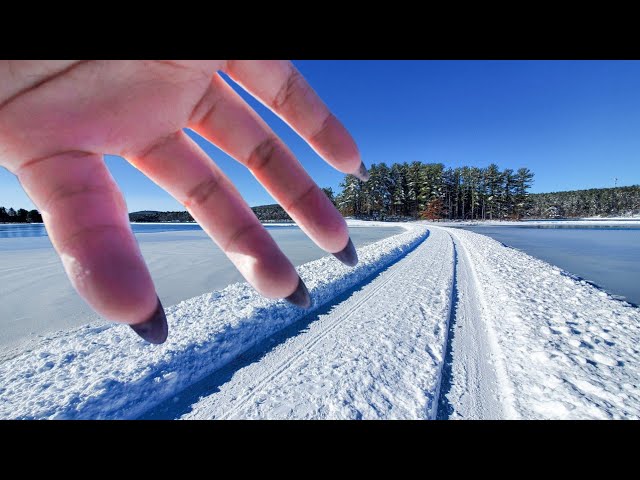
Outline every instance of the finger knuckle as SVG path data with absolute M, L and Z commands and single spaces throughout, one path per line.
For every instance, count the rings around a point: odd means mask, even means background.
M 221 179 L 213 173 L 211 174 L 186 193 L 186 197 L 183 203 L 186 208 L 196 208 L 201 207 L 211 200 L 221 187 Z
M 257 172 L 265 169 L 271 162 L 284 154 L 284 150 L 278 139 L 272 136 L 271 135 L 255 147 L 249 156 L 247 163 L 247 167 L 253 172 Z

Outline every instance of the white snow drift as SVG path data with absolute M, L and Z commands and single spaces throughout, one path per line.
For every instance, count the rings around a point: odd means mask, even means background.
M 0 418 L 133 418 L 153 414 L 166 399 L 176 399 L 186 388 L 198 388 L 196 382 L 224 367 L 231 370 L 216 388 L 196 393 L 183 418 L 436 418 L 612 418 L 640 418 L 640 310 L 559 269 L 484 236 L 462 230 L 408 223 L 406 232 L 359 249 L 361 263 L 351 270 L 329 256 L 298 268 L 314 299 L 316 307 L 328 305 L 304 327 L 265 351 L 254 361 L 242 363 L 238 356 L 309 313 L 282 302 L 263 299 L 245 284 L 234 284 L 221 291 L 190 299 L 167 309 L 171 334 L 168 343 L 158 348 L 144 343 L 124 326 L 88 327 L 50 337 L 37 347 L 0 364 Z M 444 369 L 447 350 L 453 365 Z M 339 293 L 350 291 L 338 301 Z

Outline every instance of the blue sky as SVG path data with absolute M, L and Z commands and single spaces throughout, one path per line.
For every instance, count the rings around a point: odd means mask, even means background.
M 615 176 L 619 185 L 640 184 L 640 61 L 294 61 L 296 65 L 354 136 L 360 148 L 365 164 L 420 161 L 441 162 L 449 166 L 470 165 L 485 166 L 493 162 L 504 168 L 529 167 L 536 175 L 533 192 L 613 186 Z M 175 200 L 120 158 L 107 156 L 107 164 L 124 193 L 130 210 L 183 210 Z M 290 147 L 320 186 L 329 186 L 337 190 L 343 175 L 326 164 L 280 120 L 248 95 L 242 94 Z M 214 147 L 197 137 L 200 143 L 238 187 L 250 205 L 273 203 L 272 199 L 243 167 Z M 0 205 L 33 208 L 14 177 L 0 167 Z

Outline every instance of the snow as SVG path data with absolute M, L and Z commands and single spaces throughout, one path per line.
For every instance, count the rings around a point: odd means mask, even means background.
M 504 374 L 499 377 L 497 370 L 504 371 L 504 365 L 497 364 L 493 352 L 499 349 L 496 340 L 495 332 L 490 323 L 490 319 L 483 319 L 483 311 L 486 307 L 486 301 L 483 297 L 472 265 L 465 250 L 456 236 L 449 234 L 453 241 L 455 269 L 449 325 L 449 348 L 441 388 L 438 419 L 495 419 L 516 417 L 510 398 L 506 393 L 510 391 L 509 385 L 504 382 Z
M 434 231 L 418 248 L 326 312 L 317 316 L 308 328 L 267 352 L 259 362 L 248 362 L 214 393 L 195 403 L 183 418 L 256 419 L 410 419 L 433 418 L 437 409 L 438 391 L 446 341 L 447 321 L 450 304 L 449 294 L 453 278 L 452 245 L 448 235 L 441 231 Z
M 507 402 L 514 410 L 507 418 L 595 419 L 640 418 L 640 349 L 640 310 L 616 299 L 584 281 L 579 280 L 556 267 L 516 250 L 508 248 L 485 236 L 457 229 L 447 229 L 466 253 L 476 277 L 476 288 L 482 297 L 480 318 L 475 319 L 486 328 L 493 341 L 486 342 Z
M 38 345 L 0 364 L 0 418 L 134 418 L 224 365 L 257 343 L 309 313 L 282 301 L 274 301 L 262 297 L 245 283 L 236 283 L 224 289 L 187 300 L 166 309 L 170 333 L 169 340 L 160 347 L 149 345 L 134 335 L 127 325 L 88 326 L 69 332 L 62 332 L 44 340 Z M 359 249 L 360 263 L 354 268 L 348 268 L 330 255 L 301 266 L 298 270 L 310 291 L 316 309 L 396 260 L 417 245 L 428 233 L 424 226 L 410 226 L 406 232 Z
M 33 348 L 0 364 L 0 418 L 512 418 L 593 419 L 640 418 L 640 310 L 549 264 L 476 233 L 422 223 L 403 224 L 404 232 L 359 249 L 360 264 L 351 270 L 329 255 L 298 267 L 316 304 L 310 313 L 280 301 L 266 300 L 242 282 L 167 307 L 171 335 L 165 346 L 148 346 L 123 325 L 89 326 L 52 335 Z
M 598 216 L 590 217 L 586 217 L 582 220 L 598 220 L 605 221 L 626 220 L 624 221 L 632 220 L 636 220 L 640 221 L 640 215 L 636 214 L 634 215 L 623 216 L 613 217 L 606 217 Z

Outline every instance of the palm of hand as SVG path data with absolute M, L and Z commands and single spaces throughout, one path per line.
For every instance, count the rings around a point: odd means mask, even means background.
M 101 62 L 77 62 L 0 64 L 0 78 L 9 78 L 0 89 L 0 164 L 15 173 L 31 198 L 41 211 L 47 230 L 74 286 L 96 311 L 107 318 L 130 324 L 149 341 L 162 342 L 166 336 L 166 321 L 149 274 L 130 229 L 124 200 L 103 162 L 102 154 L 109 153 L 123 156 L 182 203 L 257 290 L 270 298 L 287 298 L 300 306 L 309 306 L 307 291 L 294 268 L 252 213 L 235 188 L 203 151 L 182 130 L 186 127 L 192 128 L 248 167 L 256 177 L 319 246 L 351 265 L 357 261 L 344 220 L 286 147 L 216 72 L 222 69 L 291 124 L 323 158 L 343 172 L 366 176 L 353 140 L 289 62 L 235 61 L 160 61 Z

